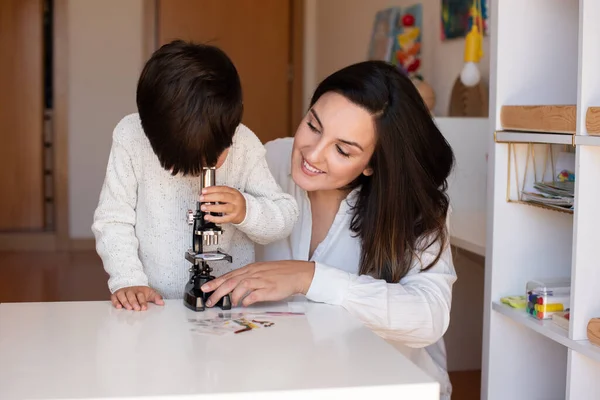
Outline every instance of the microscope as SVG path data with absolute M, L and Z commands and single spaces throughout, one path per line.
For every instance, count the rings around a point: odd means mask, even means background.
M 208 264 L 208 261 L 225 261 L 232 262 L 232 257 L 217 248 L 217 251 L 208 252 L 204 252 L 204 246 L 217 245 L 222 234 L 222 229 L 214 223 L 204 220 L 205 212 L 201 211 L 201 202 L 197 200 L 195 213 L 191 210 L 188 211 L 188 224 L 193 225 L 192 240 L 192 248 L 185 253 L 185 259 L 192 263 L 190 270 L 190 278 L 185 287 L 184 298 L 184 302 L 185 306 L 194 311 L 205 311 L 205 301 L 211 296 L 212 292 L 204 292 L 200 289 L 202 285 L 216 278 L 211 275 L 212 269 Z M 201 190 L 208 187 L 215 185 L 215 167 L 204 167 L 202 171 L 201 180 Z M 223 310 L 231 310 L 231 301 L 229 293 L 219 300 L 215 306 L 219 306 Z

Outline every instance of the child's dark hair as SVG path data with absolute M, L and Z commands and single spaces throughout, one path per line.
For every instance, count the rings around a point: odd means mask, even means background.
M 151 57 L 145 65 L 138 81 L 136 100 L 142 126 L 162 166 L 173 174 L 198 175 L 203 166 L 214 166 L 222 152 L 231 146 L 235 131 L 242 119 L 243 111 L 241 82 L 237 70 L 228 56 L 217 47 L 175 40 L 159 48 Z

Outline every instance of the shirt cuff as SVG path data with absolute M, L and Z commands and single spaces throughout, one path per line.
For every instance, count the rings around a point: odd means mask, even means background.
M 312 282 L 306 294 L 306 298 L 313 301 L 335 305 L 340 305 L 345 301 L 349 288 L 351 280 L 351 274 L 347 272 L 319 263 L 315 263 L 315 270 Z
M 124 276 L 110 277 L 108 283 L 109 291 L 113 294 L 118 290 L 128 287 L 137 286 L 149 286 L 148 279 L 145 274 L 141 273 L 136 273 L 132 276 Z
M 246 213 L 243 221 L 238 224 L 232 224 L 237 228 L 245 233 L 249 231 L 251 232 L 256 229 L 257 221 L 257 214 L 252 212 L 259 206 L 256 204 L 258 200 L 252 196 L 245 193 L 242 193 L 245 199 L 246 205 Z

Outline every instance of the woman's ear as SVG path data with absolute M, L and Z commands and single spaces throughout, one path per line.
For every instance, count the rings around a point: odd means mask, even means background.
M 368 167 L 363 171 L 363 175 L 367 176 L 371 176 L 372 175 L 374 171 L 373 170 L 371 167 Z

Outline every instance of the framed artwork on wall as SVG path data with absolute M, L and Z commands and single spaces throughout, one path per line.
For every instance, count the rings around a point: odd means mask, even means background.
M 479 24 L 478 18 L 481 18 L 481 25 L 477 26 L 483 26 L 483 35 L 486 36 L 489 30 L 488 23 L 488 0 L 441 0 L 441 22 L 442 26 L 441 33 L 441 40 L 460 38 L 464 38 L 470 30 L 473 23 Z

